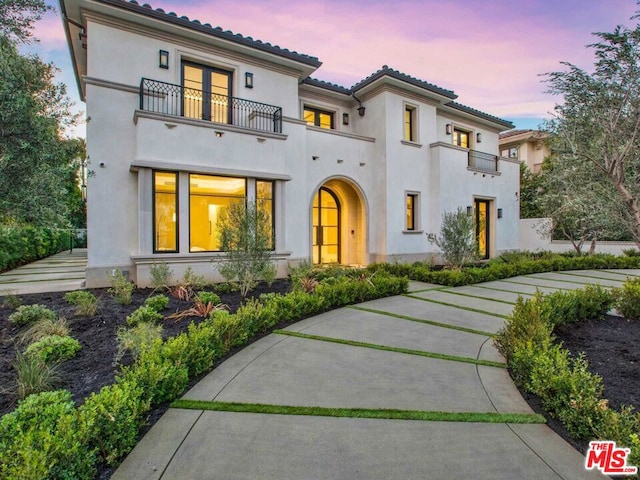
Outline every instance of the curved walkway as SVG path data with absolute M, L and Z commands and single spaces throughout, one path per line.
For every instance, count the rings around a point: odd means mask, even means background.
M 377 300 L 321 314 L 263 338 L 227 360 L 195 386 L 180 400 L 182 408 L 172 408 L 159 420 L 117 470 L 112 479 L 306 479 L 435 479 L 468 478 L 477 480 L 516 479 L 596 479 L 604 476 L 584 470 L 584 457 L 542 423 L 519 394 L 491 340 L 520 295 L 530 295 L 538 288 L 548 292 L 579 287 L 589 282 L 607 286 L 620 286 L 627 274 L 640 275 L 637 271 L 586 271 L 536 274 L 466 287 L 448 288 L 414 282 L 408 295 Z

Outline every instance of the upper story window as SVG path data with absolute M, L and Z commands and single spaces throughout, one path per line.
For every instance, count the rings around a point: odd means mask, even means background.
M 208 120 L 221 123 L 232 123 L 230 104 L 230 98 L 232 94 L 232 72 L 216 68 L 183 61 L 182 65 L 183 107 L 183 113 L 185 117 Z
M 405 105 L 404 114 L 404 141 L 415 142 L 417 141 L 417 107 L 409 105 Z
M 501 150 L 501 155 L 502 157 L 513 158 L 518 158 L 519 155 L 518 150 L 520 150 L 516 147 L 512 147 L 510 148 Z
M 465 131 L 454 127 L 453 134 L 453 144 L 459 146 L 463 148 L 470 148 L 470 142 L 469 144 L 470 135 L 470 131 Z
M 303 116 L 305 122 L 309 125 L 318 127 L 326 129 L 334 129 L 334 112 L 327 111 L 311 107 L 305 106 Z

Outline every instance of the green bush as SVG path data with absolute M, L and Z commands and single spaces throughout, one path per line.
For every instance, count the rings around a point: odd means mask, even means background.
M 143 350 L 150 347 L 155 341 L 162 338 L 162 326 L 147 322 L 141 322 L 131 328 L 120 327 L 116 332 L 117 350 L 115 359 L 115 363 L 119 363 L 127 352 L 131 353 L 133 358 L 137 359 Z
M 98 306 L 98 300 L 91 292 L 80 290 L 76 291 L 65 293 L 65 299 L 68 303 L 76 306 L 76 315 L 81 315 L 92 316 L 96 314 Z
M 61 378 L 59 372 L 58 366 L 45 363 L 39 357 L 27 355 L 17 352 L 13 366 L 17 374 L 17 392 L 18 398 L 23 399 L 32 394 L 52 390 L 60 383 Z
M 76 355 L 81 348 L 80 343 L 74 338 L 67 336 L 50 335 L 44 337 L 40 340 L 28 346 L 24 355 L 37 357 L 45 363 L 50 364 L 57 364 L 69 359 Z
M 135 286 L 120 270 L 116 270 L 112 276 L 108 274 L 111 284 L 111 288 L 108 290 L 109 294 L 113 296 L 117 303 L 124 305 L 127 305 L 131 303 L 133 293 Z
M 634 279 L 628 278 L 620 289 L 614 289 L 613 293 L 615 306 L 616 310 L 627 319 L 634 320 L 640 320 L 640 278 L 636 278 Z
M 477 252 L 477 247 L 474 232 L 474 221 L 472 216 L 467 214 L 460 206 L 456 212 L 445 212 L 442 217 L 440 235 L 429 235 L 428 239 L 439 247 L 446 264 L 457 270 L 461 268 L 464 264 L 472 261 L 476 258 Z
M 54 254 L 69 248 L 69 235 L 68 231 L 39 228 L 30 226 L 20 227 L 12 227 L 0 226 L 0 272 L 17 267 Z
M 55 391 L 32 395 L 20 402 L 15 410 L 0 419 L 0 478 L 32 480 L 49 479 L 63 480 L 70 479 L 94 479 L 96 474 L 94 449 L 88 443 L 88 432 L 79 419 L 78 413 L 68 391 Z
M 221 302 L 220 296 L 213 292 L 203 291 L 197 292 L 196 299 L 205 304 L 219 305 Z
M 56 335 L 64 337 L 64 336 L 68 336 L 70 331 L 68 322 L 63 316 L 58 318 L 45 318 L 38 321 L 19 334 L 19 341 L 24 344 L 27 344 L 36 342 L 47 336 Z
M 150 268 L 151 286 L 156 290 L 168 287 L 171 283 L 172 271 L 166 262 L 163 262 L 158 264 L 154 262 Z
M 169 298 L 165 295 L 162 294 L 158 295 L 152 296 L 146 299 L 144 305 L 150 308 L 159 313 L 166 309 L 169 303 Z
M 79 416 L 82 426 L 88 433 L 88 440 L 90 445 L 97 448 L 97 452 L 107 465 L 116 466 L 120 458 L 131 450 L 137 443 L 138 432 L 144 421 L 144 415 L 150 408 L 149 399 L 144 399 L 142 388 L 132 382 L 123 381 L 102 388 L 99 393 L 92 393 L 79 409 Z
M 548 320 L 554 328 L 565 323 L 571 323 L 587 319 L 602 319 L 611 308 L 613 301 L 613 297 L 610 291 L 598 285 L 586 285 L 583 289 L 567 292 L 559 291 L 546 296 L 545 299 L 548 304 Z
M 135 326 L 141 323 L 155 323 L 163 319 L 163 316 L 159 313 L 152 307 L 147 305 L 143 305 L 134 311 L 131 315 L 127 316 L 126 321 L 130 326 Z
M 18 309 L 8 317 L 9 322 L 19 326 L 27 325 L 31 325 L 41 320 L 54 320 L 57 318 L 57 314 L 43 305 L 35 304 L 31 305 L 23 305 L 17 308 Z

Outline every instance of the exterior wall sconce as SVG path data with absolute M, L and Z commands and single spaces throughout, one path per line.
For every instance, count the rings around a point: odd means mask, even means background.
M 365 114 L 365 110 L 366 110 L 364 106 L 360 106 L 358 109 L 358 112 L 359 116 L 363 117 Z
M 342 117 L 342 121 L 343 125 L 349 125 L 349 114 L 347 113 L 343 113 Z
M 221 138 L 222 137 L 224 132 L 219 131 L 215 131 L 215 135 L 217 138 Z
M 473 208 L 472 206 L 468 206 L 466 207 L 467 215 L 470 216 L 473 214 Z
M 497 218 L 499 218 L 499 219 L 503 217 L 503 210 L 502 208 L 498 208 L 497 211 Z
M 87 36 L 86 31 L 83 27 L 82 29 L 79 33 L 79 38 L 81 42 L 82 48 L 85 49 L 87 48 Z
M 159 50 L 159 68 L 168 69 L 169 67 L 169 52 L 165 50 Z
M 482 133 L 478 132 L 476 135 L 476 139 L 477 143 L 481 143 L 482 141 Z
M 452 124 L 446 124 L 446 134 L 448 135 L 452 134 Z
M 245 72 L 245 87 L 248 88 L 253 88 L 254 84 L 253 73 L 249 72 Z

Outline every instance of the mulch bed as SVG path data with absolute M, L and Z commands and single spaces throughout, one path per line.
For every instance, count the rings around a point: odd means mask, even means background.
M 575 357 L 583 352 L 589 363 L 590 371 L 602 377 L 604 389 L 603 397 L 609 400 L 610 408 L 619 409 L 622 405 L 640 407 L 640 321 L 631 321 L 618 316 L 608 316 L 603 320 L 588 320 L 559 327 L 554 334 Z M 564 426 L 543 409 L 537 397 L 522 391 L 523 395 L 533 410 L 547 417 L 549 427 L 584 454 L 588 446 L 588 440 L 577 441 L 572 438 Z

